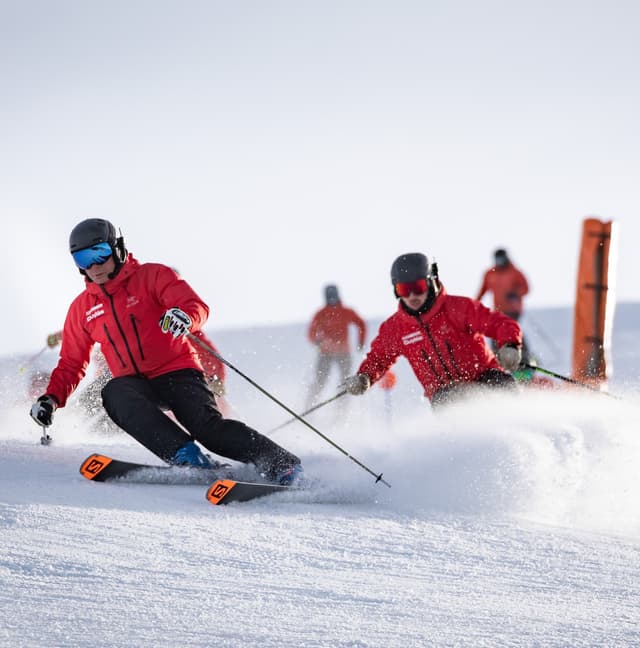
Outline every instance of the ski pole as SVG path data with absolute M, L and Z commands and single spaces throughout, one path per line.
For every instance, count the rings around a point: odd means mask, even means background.
M 605 395 L 620 400 L 620 397 L 610 393 L 601 391 L 595 387 L 584 382 L 573 379 L 535 365 L 528 363 L 524 363 L 524 367 L 537 371 L 564 381 L 590 390 L 602 395 Z
M 52 440 L 52 437 L 48 434 L 47 430 L 47 426 L 43 426 L 42 436 L 41 436 L 40 440 L 40 444 L 45 446 L 50 444 Z
M 318 404 L 299 414 L 300 417 L 303 417 L 332 402 L 348 393 L 346 390 L 340 392 L 328 399 Z M 296 421 L 298 418 L 293 418 L 286 421 L 269 431 L 267 434 L 271 434 Z
M 199 345 L 209 353 L 235 372 L 257 389 L 310 429 L 343 454 L 367 472 L 376 478 L 376 483 L 380 482 L 391 488 L 389 483 L 382 478 L 382 473 L 377 474 L 364 464 L 354 457 L 328 437 L 313 426 L 298 414 L 279 400 L 274 396 L 225 359 L 207 344 L 191 333 L 187 331 L 186 335 L 192 342 Z

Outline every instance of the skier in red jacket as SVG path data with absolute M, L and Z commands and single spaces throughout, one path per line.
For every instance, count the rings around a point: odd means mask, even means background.
M 59 361 L 44 393 L 31 408 L 31 417 L 42 426 L 51 426 L 54 410 L 63 407 L 85 374 L 93 345 L 98 342 L 113 377 L 102 390 L 103 405 L 112 421 L 168 464 L 209 467 L 213 465 L 195 442 L 220 456 L 255 465 L 267 478 L 285 485 L 301 477 L 302 469 L 298 458 L 242 422 L 223 418 L 216 405 L 215 397 L 207 385 L 198 354 L 186 333 L 200 331 L 210 310 L 191 287 L 168 266 L 154 263 L 141 264 L 126 250 L 124 240 L 108 220 L 88 219 L 78 224 L 70 234 L 70 252 L 85 281 L 85 289 L 72 303 L 65 318 Z M 170 409 L 176 421 L 165 414 Z
M 99 414 L 93 428 L 99 431 L 103 429 L 107 431 L 117 429 L 102 407 L 102 400 L 101 393 L 103 388 L 112 377 L 103 355 L 98 347 L 94 347 L 91 359 L 94 371 L 93 380 L 80 395 L 80 403 L 86 412 L 91 415 Z M 217 357 L 206 351 L 200 345 L 196 345 L 199 359 L 208 385 L 216 398 L 216 402 L 220 411 L 225 414 L 229 408 L 224 398 L 226 391 L 224 382 L 226 374 L 225 366 Z M 48 348 L 54 348 L 62 342 L 62 330 L 47 336 L 47 344 Z M 192 333 L 217 353 L 217 348 L 201 329 Z M 41 387 L 33 396 L 35 397 L 43 392 Z M 46 388 L 49 378 L 42 387 Z
M 509 372 L 518 368 L 520 361 L 521 332 L 519 325 L 512 319 L 500 313 L 491 311 L 479 302 L 467 297 L 448 295 L 438 278 L 435 264 L 430 266 L 426 256 L 420 253 L 409 253 L 396 258 L 391 269 L 391 279 L 395 295 L 399 300 L 397 312 L 383 322 L 367 356 L 360 366 L 357 374 L 347 379 L 345 386 L 350 393 L 358 395 L 363 393 L 382 376 L 401 354 L 407 359 L 433 407 L 439 406 L 468 392 L 471 386 L 484 385 L 499 388 L 515 388 L 515 381 Z M 499 349 L 496 357 L 485 341 L 485 337 L 496 339 Z
M 479 302 L 488 291 L 493 294 L 493 309 L 500 312 L 515 320 L 519 321 L 523 311 L 523 299 L 529 292 L 528 282 L 524 274 L 514 265 L 505 249 L 499 248 L 494 251 L 494 265 L 485 272 L 481 286 L 476 297 Z M 522 344 L 522 363 L 529 363 L 532 359 L 526 340 L 523 335 Z M 527 370 L 529 377 L 531 376 L 531 371 Z M 492 348 L 495 352 L 495 343 Z
M 326 305 L 314 314 L 308 329 L 307 336 L 310 342 L 318 347 L 318 354 L 314 374 L 314 381 L 310 386 L 307 398 L 307 409 L 311 407 L 316 399 L 323 389 L 334 365 L 338 369 L 340 382 L 344 381 L 352 371 L 352 362 L 349 335 L 350 325 L 356 326 L 358 333 L 357 349 L 361 350 L 364 346 L 366 335 L 366 325 L 364 321 L 354 310 L 343 305 L 336 285 L 330 284 L 325 287 L 325 297 Z
M 476 297 L 479 302 L 487 292 L 493 293 L 494 310 L 502 312 L 516 321 L 520 318 L 523 308 L 523 297 L 528 294 L 529 288 L 527 280 L 523 273 L 512 263 L 505 249 L 499 248 L 494 253 L 494 266 L 485 272 L 481 286 Z

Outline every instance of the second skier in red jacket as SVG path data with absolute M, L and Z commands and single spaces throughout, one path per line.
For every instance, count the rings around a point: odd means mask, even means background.
M 441 405 L 468 392 L 470 387 L 481 385 L 492 387 L 515 389 L 515 382 L 510 373 L 520 365 L 522 336 L 519 324 L 502 313 L 491 311 L 479 302 L 468 297 L 448 295 L 438 278 L 435 266 L 430 266 L 426 256 L 420 253 L 408 253 L 396 258 L 391 269 L 391 278 L 395 295 L 399 300 L 397 312 L 382 323 L 369 352 L 355 375 L 347 379 L 344 386 L 352 394 L 362 394 L 383 375 L 400 355 L 407 359 L 433 407 Z M 485 341 L 485 336 L 496 340 L 499 349 L 496 357 Z

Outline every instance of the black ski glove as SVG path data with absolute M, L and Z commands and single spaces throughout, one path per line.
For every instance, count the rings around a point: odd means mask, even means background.
M 52 425 L 53 414 L 57 407 L 55 400 L 51 397 L 47 395 L 42 395 L 33 405 L 30 411 L 30 415 L 35 422 L 39 425 L 46 427 Z
M 368 375 L 361 373 L 347 378 L 341 386 L 346 389 L 346 391 L 353 395 L 362 395 L 371 387 L 371 381 Z

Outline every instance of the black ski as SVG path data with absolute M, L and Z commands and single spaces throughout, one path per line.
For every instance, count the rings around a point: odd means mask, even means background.
M 210 485 L 205 496 L 208 501 L 216 505 L 224 505 L 234 502 L 243 502 L 274 493 L 286 491 L 291 487 L 269 483 L 237 481 L 228 466 L 210 469 L 182 466 L 155 465 L 119 460 L 98 453 L 88 456 L 80 467 L 81 475 L 92 482 L 109 482 L 120 481 L 132 483 L 179 485 Z
M 271 494 L 286 491 L 291 487 L 286 486 L 266 483 L 244 482 L 238 481 L 231 479 L 219 479 L 210 486 L 206 494 L 206 499 L 211 503 L 215 505 L 225 505 L 234 502 L 244 502 Z
M 80 472 L 86 479 L 97 482 L 104 482 L 118 480 L 141 483 L 156 484 L 182 484 L 209 485 L 213 480 L 231 476 L 229 468 L 225 466 L 209 469 L 185 466 L 154 465 L 142 463 L 119 460 L 100 454 L 91 454 L 81 465 Z

